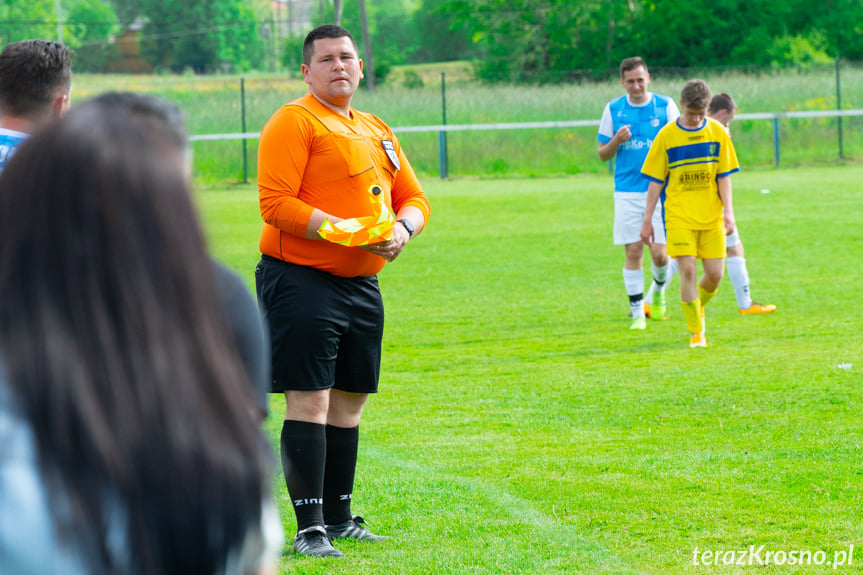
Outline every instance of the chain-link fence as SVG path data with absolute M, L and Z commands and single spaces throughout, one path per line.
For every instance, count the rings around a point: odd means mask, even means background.
M 480 83 L 472 79 L 469 65 L 452 65 L 442 73 L 438 67 L 404 68 L 372 93 L 362 88 L 353 99 L 355 108 L 377 114 L 395 129 L 414 168 L 423 176 L 481 176 L 566 174 L 608 171 L 608 166 L 597 159 L 596 125 L 607 101 L 625 93 L 616 78 L 606 81 L 585 80 L 564 84 L 521 85 Z M 776 70 L 747 70 L 728 68 L 709 68 L 690 71 L 651 69 L 651 90 L 677 99 L 684 82 L 698 76 L 708 81 L 714 92 L 729 92 L 738 104 L 740 118 L 732 123 L 733 138 L 742 163 L 748 167 L 774 165 L 778 140 L 782 166 L 829 162 L 863 157 L 863 116 L 791 118 L 782 115 L 791 112 L 863 109 L 863 62 L 844 62 Z M 248 133 L 248 139 L 201 140 L 194 143 L 196 176 L 207 181 L 239 181 L 256 178 L 257 133 L 281 105 L 308 92 L 298 74 L 247 76 L 75 76 L 73 98 L 86 98 L 110 89 L 129 89 L 159 94 L 177 103 L 186 112 L 189 133 L 195 136 Z M 511 129 L 462 129 L 441 134 L 439 126 L 567 122 L 587 125 Z M 402 127 L 428 126 L 427 131 L 398 131 Z M 778 118 L 746 119 L 750 115 L 779 114 Z

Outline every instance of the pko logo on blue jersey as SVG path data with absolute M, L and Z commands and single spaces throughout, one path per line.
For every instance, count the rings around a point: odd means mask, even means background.
M 650 147 L 653 141 L 652 139 L 642 140 L 631 139 L 627 141 L 622 146 L 624 150 L 639 150 L 647 148 L 651 148 Z
M 660 119 L 658 118 L 652 118 L 650 121 L 650 123 L 651 127 L 655 128 L 659 126 L 660 124 Z

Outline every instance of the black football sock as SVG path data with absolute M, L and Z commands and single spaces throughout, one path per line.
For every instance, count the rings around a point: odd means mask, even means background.
M 322 424 L 289 420 L 284 420 L 281 436 L 281 459 L 287 487 L 296 515 L 298 531 L 317 525 L 323 525 L 323 484 L 326 453 L 326 426 Z
M 342 523 L 351 519 L 351 502 L 358 451 L 359 427 L 344 428 L 327 425 L 326 430 L 327 448 L 324 481 L 324 499 L 323 514 L 326 524 L 331 525 Z

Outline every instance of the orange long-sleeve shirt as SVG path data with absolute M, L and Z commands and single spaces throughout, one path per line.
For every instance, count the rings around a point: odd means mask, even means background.
M 280 108 L 266 124 L 261 134 L 258 155 L 258 179 L 260 208 L 264 224 L 260 244 L 261 253 L 289 262 L 312 267 L 343 277 L 370 276 L 379 272 L 386 262 L 383 258 L 355 247 L 347 247 L 324 241 L 306 239 L 305 234 L 314 207 L 342 219 L 372 215 L 367 195 L 372 184 L 383 187 L 387 205 L 397 214 L 402 207 L 409 205 L 419 208 L 428 221 L 430 206 L 411 167 L 391 129 L 376 116 L 351 109 L 351 118 L 344 117 L 323 105 L 310 93 Z M 391 142 L 400 167 L 390 159 L 384 146 L 386 141 Z

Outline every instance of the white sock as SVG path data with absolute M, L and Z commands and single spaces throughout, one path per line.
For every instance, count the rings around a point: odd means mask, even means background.
M 642 269 L 634 270 L 623 269 L 623 275 L 625 287 L 629 300 L 633 318 L 644 317 L 643 297 L 644 289 L 644 273 Z
M 674 258 L 669 258 L 670 260 L 668 265 L 668 269 L 666 274 L 665 289 L 669 286 L 671 281 L 678 270 L 678 261 Z
M 677 271 L 677 263 L 675 259 L 669 257 L 669 263 L 661 267 L 652 262 L 652 267 L 653 279 L 646 295 L 645 296 L 646 301 L 651 302 L 657 284 L 661 284 L 662 288 L 662 291 L 665 291 L 674 275 Z
M 752 300 L 750 296 L 750 289 L 748 272 L 744 257 L 729 257 L 726 262 L 729 278 L 733 287 L 737 304 L 740 309 L 748 309 L 752 304 Z
M 654 283 L 664 288 L 670 263 L 669 263 L 664 266 L 658 266 L 654 263 L 652 263 L 652 271 Z

